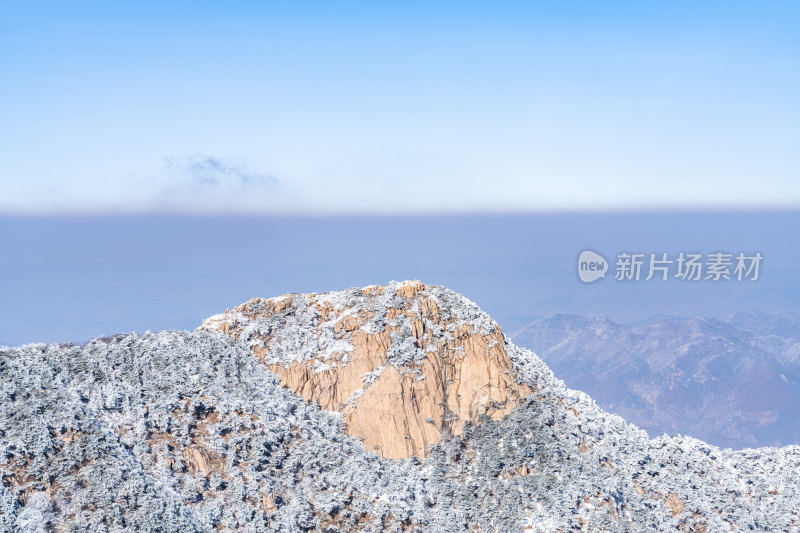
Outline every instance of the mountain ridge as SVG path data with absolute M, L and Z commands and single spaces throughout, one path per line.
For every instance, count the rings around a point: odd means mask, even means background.
M 298 326 L 287 338 L 304 339 L 284 352 L 266 342 L 261 362 L 249 338 L 206 328 L 190 332 L 159 332 L 93 341 L 82 347 L 37 344 L 0 350 L 0 458 L 0 529 L 12 531 L 83 530 L 182 531 L 429 531 L 446 533 L 504 531 L 548 532 L 590 530 L 637 531 L 795 531 L 798 526 L 800 447 L 722 450 L 686 436 L 648 438 L 645 432 L 615 415 L 603 412 L 586 393 L 567 389 L 537 356 L 502 337 L 503 349 L 512 366 L 508 373 L 531 390 L 501 417 L 484 413 L 463 420 L 460 435 L 444 431 L 425 456 L 381 457 L 350 432 L 344 414 L 292 392 L 269 367 L 270 357 L 314 361 L 322 346 L 315 325 Z M 400 360 L 425 359 L 424 345 L 390 354 Z M 478 308 L 464 304 L 479 330 L 492 319 Z M 396 336 L 398 348 L 419 337 L 400 328 Z M 398 306 L 386 309 L 408 309 L 395 291 Z M 344 318 L 357 311 L 343 304 Z M 284 333 L 294 327 L 282 317 Z
M 562 378 L 572 387 L 587 391 L 606 409 L 617 413 L 653 434 L 682 432 L 726 448 L 800 443 L 800 395 L 796 392 L 800 378 L 800 342 L 795 338 L 800 330 L 797 313 L 735 313 L 723 319 L 708 317 L 655 317 L 635 323 L 619 323 L 604 317 L 559 314 L 537 320 L 511 335 L 516 342 L 536 352 Z

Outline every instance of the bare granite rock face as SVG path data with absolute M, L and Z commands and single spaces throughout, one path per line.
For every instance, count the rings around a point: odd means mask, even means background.
M 513 369 L 499 326 L 466 298 L 440 287 L 426 286 L 416 280 L 333 293 L 283 296 L 271 299 L 254 299 L 234 309 L 205 320 L 200 328 L 217 330 L 248 343 L 259 361 L 267 365 L 292 392 L 319 403 L 324 409 L 343 412 L 349 432 L 362 440 L 367 448 L 389 458 L 426 457 L 430 445 L 440 442 L 442 434 L 461 435 L 465 423 L 477 421 L 483 414 L 500 420 L 532 392 Z M 307 349 L 293 351 L 300 340 Z

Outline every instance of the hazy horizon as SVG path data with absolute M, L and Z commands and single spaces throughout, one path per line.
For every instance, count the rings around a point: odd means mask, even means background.
M 324 217 L 193 217 L 165 216 L 13 218 L 0 216 L 0 238 L 3 242 L 0 312 L 0 343 L 85 341 L 91 337 L 130 331 L 192 329 L 204 318 L 255 297 L 271 297 L 290 292 L 323 292 L 410 278 L 445 286 L 474 300 L 509 333 L 536 317 L 558 312 L 607 316 L 614 320 L 641 320 L 657 314 L 722 316 L 740 310 L 776 311 L 800 309 L 800 252 L 795 244 L 800 212 L 718 213 L 554 214 L 506 216 Z M 701 252 L 760 252 L 765 257 L 759 281 L 615 281 L 612 277 L 590 284 L 581 283 L 576 272 L 577 254 L 586 247 L 602 251 L 611 262 L 615 253 L 627 250 L 656 253 Z
M 365 2 L 240 2 L 233 4 L 140 2 L 132 4 L 33 2 L 0 5 L 0 59 L 5 83 L 0 84 L 0 342 L 67 341 L 122 331 L 195 327 L 203 317 L 255 296 L 327 290 L 412 278 L 449 287 L 476 301 L 511 332 L 529 317 L 561 312 L 600 314 L 627 320 L 658 314 L 720 314 L 730 308 L 799 309 L 797 231 L 800 227 L 800 107 L 796 95 L 800 93 L 800 4 L 787 1 L 647 4 L 629 2 L 532 4 L 518 2 L 378 4 Z M 764 277 L 751 284 L 615 283 L 611 278 L 582 286 L 575 275 L 575 255 L 586 247 L 602 251 L 764 253 Z

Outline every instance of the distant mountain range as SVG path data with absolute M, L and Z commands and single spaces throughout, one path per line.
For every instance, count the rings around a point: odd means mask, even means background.
M 736 448 L 800 444 L 800 312 L 761 313 L 746 312 L 732 314 L 723 319 L 657 316 L 640 323 L 622 324 L 606 318 L 559 314 L 536 320 L 511 335 L 514 342 L 537 353 L 567 386 L 587 392 L 604 408 L 647 430 L 651 436 L 682 433 L 722 447 Z

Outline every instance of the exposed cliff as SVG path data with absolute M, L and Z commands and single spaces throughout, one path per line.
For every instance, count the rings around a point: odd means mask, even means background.
M 324 409 L 343 412 L 349 432 L 385 457 L 396 458 L 427 455 L 428 446 L 439 442 L 443 433 L 461 435 L 465 423 L 477 421 L 483 414 L 500 420 L 532 392 L 517 375 L 508 356 L 499 326 L 466 298 L 445 289 L 416 282 L 402 282 L 332 293 L 287 295 L 271 299 L 254 299 L 232 310 L 205 320 L 201 328 L 218 330 L 247 343 L 260 361 L 268 366 L 290 390 L 320 404 Z

